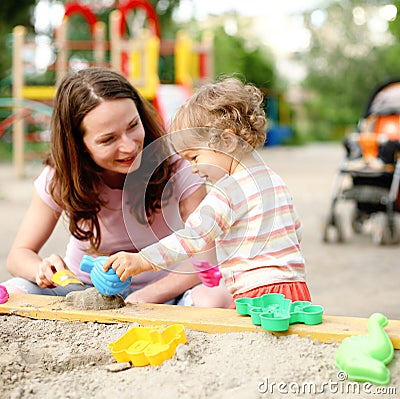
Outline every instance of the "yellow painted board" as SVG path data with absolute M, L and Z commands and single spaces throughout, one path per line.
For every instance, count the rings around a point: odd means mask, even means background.
M 57 88 L 54 86 L 24 86 L 22 89 L 22 97 L 27 99 L 42 100 L 50 100 L 54 98 L 56 93 Z
M 190 307 L 156 304 L 128 304 L 125 308 L 98 311 L 82 310 L 77 310 L 66 304 L 64 297 L 47 296 L 23 294 L 11 294 L 8 302 L 0 305 L 0 314 L 18 315 L 35 319 L 63 320 L 72 321 L 108 323 L 137 323 L 144 326 L 156 326 L 176 324 L 183 324 L 186 328 L 211 333 L 246 332 L 266 332 L 262 328 L 253 324 L 250 317 L 238 315 L 235 310 L 227 309 Z M 367 318 L 332 316 L 325 315 L 321 324 L 312 326 L 301 324 L 292 324 L 286 332 L 281 333 L 273 332 L 277 336 L 296 334 L 302 337 L 308 337 L 326 343 L 339 342 L 348 336 L 357 335 L 363 335 L 367 333 Z M 400 349 L 400 320 L 390 320 L 385 330 L 391 339 L 395 349 Z

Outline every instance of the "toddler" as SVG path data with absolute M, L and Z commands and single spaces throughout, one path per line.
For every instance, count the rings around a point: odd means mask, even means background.
M 260 90 L 233 77 L 229 77 L 215 83 L 204 85 L 179 109 L 171 125 L 171 132 L 168 137 L 175 151 L 191 163 L 192 172 L 206 179 L 210 187 L 207 195 L 187 220 L 184 228 L 143 249 L 137 254 L 119 252 L 109 257 L 104 266 L 105 271 L 112 267 L 123 281 L 132 276 L 146 271 L 164 269 L 202 251 L 210 243 L 215 242 L 217 259 L 223 281 L 234 298 L 262 296 L 267 293 L 281 293 L 293 301 L 301 300 L 310 301 L 310 295 L 305 280 L 305 264 L 300 248 L 301 225 L 295 210 L 287 187 L 280 177 L 265 165 L 255 149 L 265 143 L 266 118 L 262 104 L 264 99 Z

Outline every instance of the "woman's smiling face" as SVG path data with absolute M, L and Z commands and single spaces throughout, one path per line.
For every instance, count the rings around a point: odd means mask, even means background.
M 104 101 L 85 116 L 82 122 L 82 128 L 84 132 L 83 141 L 89 154 L 97 165 L 104 169 L 107 174 L 125 174 L 137 170 L 140 165 L 142 151 L 144 143 L 145 132 L 136 106 L 133 100 L 128 98 L 123 98 Z M 131 166 L 136 159 L 135 166 Z

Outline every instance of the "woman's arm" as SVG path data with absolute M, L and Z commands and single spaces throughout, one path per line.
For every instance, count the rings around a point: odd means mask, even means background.
M 165 277 L 138 290 L 129 295 L 126 299 L 126 302 L 160 303 L 164 303 L 177 297 L 189 289 L 200 283 L 200 281 L 196 273 L 180 273 L 175 270 L 165 276 Z
M 38 254 L 40 250 L 52 233 L 61 214 L 56 212 L 43 201 L 35 191 L 30 205 L 22 221 L 15 239 L 11 247 L 7 260 L 7 270 L 14 276 L 22 277 L 36 283 L 43 288 L 53 286 L 51 278 L 55 271 L 67 268 L 59 255 L 52 255 L 48 258 L 42 259 Z
M 188 216 L 193 212 L 204 198 L 206 195 L 206 190 L 205 185 L 202 185 L 195 191 L 190 195 L 179 203 L 179 208 L 183 223 L 187 220 Z

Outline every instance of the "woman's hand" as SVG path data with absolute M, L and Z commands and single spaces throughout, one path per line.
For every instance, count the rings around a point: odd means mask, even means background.
M 125 302 L 128 303 L 152 303 L 153 301 L 151 297 L 150 298 L 146 298 L 146 295 L 142 295 L 142 294 L 141 290 L 137 290 L 128 295 L 125 299 Z
M 148 271 L 153 270 L 153 265 L 138 253 L 118 252 L 108 258 L 104 264 L 103 269 L 106 273 L 111 266 L 115 271 L 121 281 L 124 281 L 130 277 Z
M 43 258 L 39 266 L 35 279 L 37 285 L 42 288 L 53 288 L 56 286 L 51 280 L 53 276 L 56 272 L 67 268 L 67 267 L 62 258 L 59 255 L 53 254 L 48 257 Z

